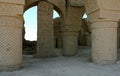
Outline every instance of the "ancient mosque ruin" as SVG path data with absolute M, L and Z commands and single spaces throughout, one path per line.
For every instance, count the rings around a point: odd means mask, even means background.
M 0 0 L 0 70 L 16 70 L 21 68 L 22 66 L 22 48 L 23 30 L 24 20 L 23 15 L 25 11 L 34 6 L 37 6 L 37 17 L 38 23 L 37 27 L 38 27 L 37 37 L 37 41 L 36 54 L 33 56 L 39 58 L 56 57 L 56 52 L 55 47 L 60 48 L 62 48 L 62 55 L 68 57 L 76 55 L 78 52 L 78 44 L 81 45 L 85 43 L 85 45 L 90 46 L 91 46 L 91 55 L 92 63 L 101 64 L 115 64 L 117 60 L 117 49 L 119 46 L 119 33 L 117 37 L 117 35 L 120 31 L 118 25 L 118 24 L 120 17 L 120 0 Z M 55 19 L 53 19 L 53 10 L 55 10 L 59 13 L 60 17 Z M 82 18 L 84 14 L 85 13 L 87 14 L 88 18 L 83 20 Z

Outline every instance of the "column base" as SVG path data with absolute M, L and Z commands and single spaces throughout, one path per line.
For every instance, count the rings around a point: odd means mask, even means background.
M 78 53 L 77 52 L 73 53 L 73 52 L 68 53 L 68 52 L 65 53 L 64 51 L 63 56 L 69 57 L 74 56 Z
M 57 53 L 54 49 L 53 51 L 47 50 L 49 51 L 42 51 L 34 55 L 35 58 L 48 58 L 57 57 Z
M 16 65 L 0 65 L 0 71 L 13 71 L 22 69 L 22 65 L 20 64 Z
M 116 60 L 100 60 L 102 61 L 98 60 L 93 60 L 94 63 L 103 65 L 114 64 L 116 63 Z
M 78 52 L 78 33 L 76 32 L 66 32 L 62 35 L 64 35 L 63 38 L 63 47 L 64 51 L 63 52 L 63 56 L 75 56 Z

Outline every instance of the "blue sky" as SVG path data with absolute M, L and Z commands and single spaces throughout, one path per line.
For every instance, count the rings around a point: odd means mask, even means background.
M 24 14 L 25 24 L 24 23 L 26 34 L 25 35 L 25 39 L 28 40 L 32 40 L 30 41 L 37 40 L 37 6 L 36 6 L 34 7 L 33 7 L 27 10 Z M 58 14 L 55 10 L 54 13 L 53 18 L 58 17 L 60 16 Z
M 27 40 L 31 40 L 32 41 L 37 40 L 37 6 L 33 7 L 27 10 L 24 14 L 25 24 L 24 23 L 26 33 L 25 36 L 26 41 Z M 58 13 L 55 11 L 54 10 L 53 17 L 53 18 L 58 17 L 59 17 Z M 86 18 L 86 15 L 84 15 L 84 18 Z

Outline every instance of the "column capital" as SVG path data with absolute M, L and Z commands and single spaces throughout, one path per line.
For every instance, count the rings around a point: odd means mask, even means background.
M 106 28 L 117 28 L 118 26 L 118 25 L 117 21 L 109 20 L 95 20 L 97 21 L 93 21 L 91 27 L 91 29 L 95 29 Z
M 24 4 L 23 4 L 20 2 L 21 4 L 14 3 L 14 0 L 13 3 L 12 2 L 11 3 L 9 1 L 7 2 L 7 1 L 4 2 L 4 1 L 0 1 L 0 17 L 3 17 L 4 16 L 6 17 L 7 16 L 7 17 L 16 17 L 16 18 L 22 19 L 23 18 L 23 9 L 24 9 Z M 11 2 L 12 0 L 10 0 Z M 17 0 L 16 1 L 17 1 Z M 20 0 L 21 1 L 21 0 Z M 19 1 L 18 2 L 19 2 Z
M 102 19 L 98 19 L 90 20 L 90 23 L 103 22 L 119 22 L 119 19 L 109 19 L 106 18 Z
M 118 21 L 120 19 L 120 15 L 119 12 L 120 14 L 120 9 L 119 0 L 113 0 L 115 1 L 111 0 L 108 1 L 104 0 L 85 0 L 86 11 L 88 16 L 88 20 L 91 22 L 97 21 L 95 20 L 98 19 L 104 20 L 108 19 L 114 21 Z

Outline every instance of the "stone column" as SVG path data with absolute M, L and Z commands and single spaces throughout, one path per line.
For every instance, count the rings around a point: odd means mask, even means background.
M 98 22 L 93 22 L 92 25 L 92 56 L 93 62 L 100 64 L 111 64 L 116 62 L 117 58 L 117 25 L 118 27 L 117 22 L 111 21 L 96 21 Z
M 104 0 L 84 0 L 86 9 L 86 14 L 87 12 L 88 19 L 92 24 L 92 59 L 94 63 L 101 64 L 112 64 L 116 62 L 117 58 L 117 29 L 118 25 L 117 22 L 119 21 L 120 17 L 120 9 L 119 0 L 113 0 L 115 1 L 111 0 L 108 1 Z M 101 6 L 102 4 L 102 8 Z
M 63 35 L 63 47 L 64 51 L 63 55 L 68 56 L 72 56 L 77 54 L 78 53 L 77 49 L 78 51 L 78 33 L 76 32 L 72 32 L 68 31 L 70 32 L 64 32 Z
M 63 55 L 66 56 L 73 56 L 77 54 L 78 50 L 78 32 L 80 29 L 80 27 L 82 23 L 82 17 L 84 13 L 84 7 L 75 7 L 69 6 L 67 7 L 66 18 L 66 26 L 63 28 L 66 30 L 63 30 L 63 51 L 64 49 Z
M 22 64 L 22 36 L 23 22 L 23 18 L 22 16 L 23 12 L 24 0 L 17 1 L 17 0 L 16 1 L 12 0 L 8 1 L 10 0 L 6 1 L 7 0 L 1 0 L 0 3 L 0 70 L 16 70 L 21 68 Z
M 53 23 L 53 5 L 49 3 L 42 1 L 41 0 L 38 4 L 38 31 L 37 46 L 37 52 L 36 57 L 50 57 L 55 56 L 54 45 L 54 30 L 53 26 L 54 28 Z

